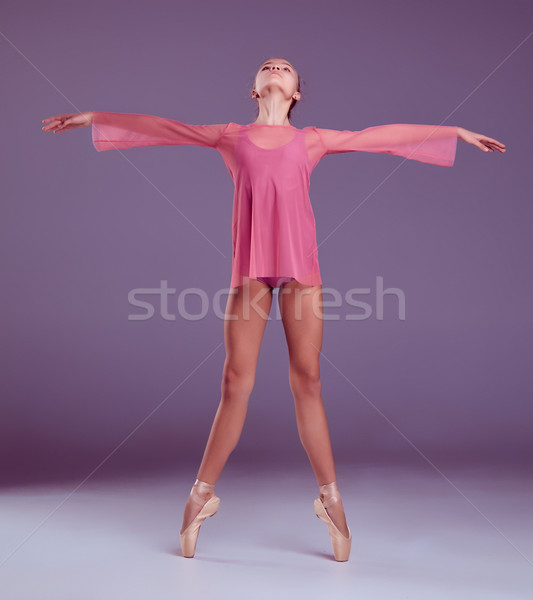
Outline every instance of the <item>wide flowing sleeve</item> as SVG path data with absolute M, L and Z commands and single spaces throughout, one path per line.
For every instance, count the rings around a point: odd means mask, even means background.
M 97 151 L 145 146 L 174 145 L 197 145 L 215 148 L 228 124 L 198 125 L 186 124 L 176 120 L 150 115 L 128 113 L 98 112 L 94 111 L 92 125 L 92 142 Z
M 452 167 L 456 156 L 458 126 L 442 126 L 415 124 L 388 124 L 370 127 L 359 131 L 321 129 L 315 128 L 321 140 L 323 147 L 323 155 L 354 151 L 361 151 L 379 153 L 386 153 L 439 166 Z

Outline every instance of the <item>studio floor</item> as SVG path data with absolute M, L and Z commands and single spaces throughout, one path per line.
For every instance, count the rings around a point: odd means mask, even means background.
M 151 600 L 216 598 L 222 600 L 277 598 L 392 600 L 531 600 L 533 596 L 533 482 L 526 475 L 504 469 L 466 469 L 449 472 L 423 468 L 337 465 L 338 482 L 353 540 L 349 562 L 335 562 L 326 525 L 314 515 L 313 504 L 318 488 L 308 474 L 262 470 L 260 476 L 234 466 L 227 466 L 215 488 L 221 502 L 218 512 L 202 524 L 194 558 L 182 557 L 179 540 L 183 506 L 195 477 L 175 473 L 100 480 L 11 488 L 1 489 L 0 586 L 5 600 Z

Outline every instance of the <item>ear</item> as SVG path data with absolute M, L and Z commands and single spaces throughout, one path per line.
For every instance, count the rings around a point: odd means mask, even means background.
M 301 99 L 301 94 L 300 92 L 296 92 L 293 94 L 293 98 L 298 101 Z

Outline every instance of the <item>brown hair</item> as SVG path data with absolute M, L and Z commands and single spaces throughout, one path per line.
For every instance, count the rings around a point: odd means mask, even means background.
M 287 115 L 288 120 L 290 121 L 292 112 L 294 107 L 298 101 L 293 98 L 290 105 Z M 300 74 L 297 70 L 298 79 L 297 90 L 301 95 L 302 93 L 301 87 L 303 86 L 304 82 L 303 78 L 301 78 Z M 258 72 L 257 70 L 252 78 L 252 83 L 251 87 L 254 88 L 255 82 Z M 260 104 L 256 103 L 257 112 L 255 118 L 259 117 L 259 105 Z M 267 58 L 262 62 L 265 62 L 269 59 Z M 301 103 L 301 98 L 300 101 Z

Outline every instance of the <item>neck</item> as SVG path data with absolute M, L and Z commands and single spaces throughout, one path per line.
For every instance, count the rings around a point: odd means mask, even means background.
M 269 94 L 267 98 L 259 98 L 259 114 L 255 122 L 256 124 L 271 125 L 281 125 L 285 126 L 290 125 L 287 115 L 292 100 L 287 101 L 281 93 L 272 93 L 274 94 Z

